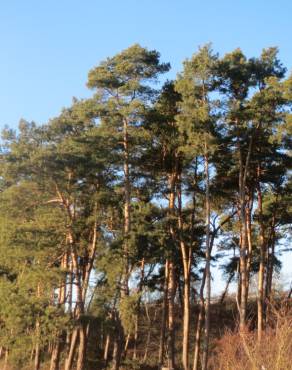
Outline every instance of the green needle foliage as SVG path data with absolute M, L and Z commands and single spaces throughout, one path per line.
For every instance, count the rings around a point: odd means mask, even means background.
M 276 311 L 281 303 L 274 282 L 281 269 L 280 255 L 291 251 L 291 123 L 292 81 L 278 57 L 278 48 L 265 48 L 259 57 L 247 58 L 239 48 L 222 57 L 212 51 L 211 45 L 205 45 L 183 63 L 183 68 L 174 81 L 162 81 L 161 75 L 169 71 L 171 65 L 160 61 L 160 53 L 135 44 L 100 63 L 89 71 L 87 85 L 93 92 L 92 97 L 82 100 L 73 99 L 72 105 L 44 125 L 21 120 L 17 130 L 3 129 L 0 162 L 0 365 L 7 369 L 113 369 L 158 369 L 158 365 L 173 369 L 212 369 L 222 344 L 216 342 L 226 326 L 239 331 L 239 354 L 253 365 L 248 336 L 255 331 L 259 349 L 274 329 L 276 317 L 279 325 L 284 311 L 288 321 L 289 304 L 286 299 L 283 311 Z M 214 266 L 222 268 L 227 286 L 217 303 L 212 292 Z M 228 287 L 232 283 L 236 297 L 228 296 Z M 288 290 L 285 298 L 292 298 Z M 256 279 L 256 297 L 253 283 Z

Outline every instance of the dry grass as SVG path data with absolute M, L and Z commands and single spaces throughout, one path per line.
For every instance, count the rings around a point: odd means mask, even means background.
M 266 330 L 260 343 L 259 343 L 255 332 L 240 336 L 238 333 L 226 332 L 224 336 L 217 341 L 214 352 L 210 360 L 210 369 L 215 370 L 292 370 L 292 314 L 287 312 L 287 310 L 274 310 L 273 315 L 272 326 Z

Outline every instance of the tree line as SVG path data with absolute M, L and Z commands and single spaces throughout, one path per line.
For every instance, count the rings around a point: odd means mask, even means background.
M 278 57 L 277 47 L 264 49 L 259 57 L 247 58 L 239 48 L 221 57 L 208 45 L 202 47 L 183 63 L 182 70 L 173 81 L 162 82 L 171 65 L 162 62 L 157 51 L 134 45 L 89 70 L 87 86 L 93 91 L 91 99 L 76 100 L 57 117 L 42 126 L 21 119 L 18 130 L 7 128 L 2 131 L 0 213 L 0 348 L 3 366 L 32 367 L 37 370 L 47 363 L 50 369 L 131 369 L 129 360 L 145 364 L 150 359 L 154 364 L 172 369 L 207 369 L 211 350 L 210 339 L 213 322 L 210 318 L 212 281 L 211 266 L 221 264 L 227 285 L 237 283 L 236 303 L 238 314 L 234 320 L 239 333 L 243 338 L 249 330 L 248 304 L 250 300 L 251 278 L 257 278 L 257 298 L 256 331 L 260 343 L 266 329 L 268 304 L 273 295 L 273 279 L 281 266 L 278 256 L 280 250 L 288 250 L 291 224 L 291 123 L 292 81 Z M 158 342 L 156 350 L 148 354 L 155 305 Z M 141 356 L 141 320 L 146 324 L 143 352 Z M 177 335 L 177 312 L 181 321 L 181 336 Z

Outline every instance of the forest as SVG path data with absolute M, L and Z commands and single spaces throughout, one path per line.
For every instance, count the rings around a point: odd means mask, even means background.
M 43 125 L 21 119 L 17 130 L 7 127 L 2 131 L 0 165 L 0 369 L 95 370 L 99 369 L 122 370 L 208 370 L 291 370 L 292 332 L 291 288 L 279 288 L 278 278 L 281 268 L 280 254 L 285 260 L 291 252 L 291 189 L 292 77 L 279 59 L 277 47 L 265 48 L 259 57 L 246 57 L 240 48 L 222 56 L 213 51 L 210 44 L 201 47 L 182 64 L 181 71 L 174 80 L 167 80 L 170 64 L 161 61 L 159 52 L 135 44 L 91 68 L 86 85 L 93 92 L 88 99 L 73 98 L 72 105 Z M 222 280 L 222 291 L 215 294 L 213 289 L 215 268 Z

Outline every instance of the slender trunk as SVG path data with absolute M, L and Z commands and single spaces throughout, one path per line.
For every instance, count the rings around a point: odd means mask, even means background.
M 139 319 L 139 315 L 137 314 L 135 318 L 135 323 L 134 338 L 134 342 L 133 359 L 135 360 L 137 357 L 137 349 L 138 333 L 138 327 Z
M 206 290 L 205 313 L 205 331 L 203 352 L 203 356 L 202 369 L 206 370 L 208 365 L 208 350 L 209 346 L 210 324 L 210 309 L 211 287 L 211 282 L 210 261 L 211 257 L 210 248 L 210 205 L 209 182 L 209 161 L 207 151 L 207 144 L 205 141 L 205 171 L 206 187 L 205 202 L 206 216 L 205 214 L 206 220 Z
M 164 360 L 165 348 L 166 328 L 168 313 L 168 295 L 169 275 L 169 260 L 167 259 L 165 263 L 165 273 L 164 282 L 163 297 L 162 318 L 160 334 L 160 338 L 159 351 L 158 359 L 159 365 L 162 365 Z
M 130 338 L 131 337 L 130 333 L 128 333 L 126 338 L 123 354 L 123 358 L 126 358 L 129 344 Z
M 229 276 L 227 281 L 226 284 L 224 291 L 223 291 L 219 301 L 220 307 L 224 302 L 225 298 L 228 292 L 228 289 L 231 282 L 234 277 L 234 272 L 231 272 Z
M 169 273 L 168 296 L 168 367 L 171 369 L 175 368 L 175 338 L 174 315 L 174 304 L 176 289 L 175 272 L 175 268 L 172 255 L 169 265 Z M 170 233 L 172 237 L 174 244 L 176 239 L 175 234 L 174 227 L 175 203 L 175 189 L 177 174 L 173 173 L 170 177 L 169 182 L 170 191 L 169 204 L 170 228 Z
M 73 331 L 71 338 L 70 346 L 67 358 L 65 362 L 65 370 L 71 370 L 72 368 L 75 352 L 77 339 L 78 337 L 78 328 L 75 328 Z
M 147 337 L 146 341 L 145 350 L 143 358 L 143 359 L 144 364 L 147 360 L 148 354 L 148 352 L 151 336 L 151 331 L 149 327 L 148 330 Z
M 253 195 L 251 191 L 251 195 L 249 201 L 247 202 L 246 215 L 247 240 L 248 244 L 247 261 L 247 296 L 248 298 L 249 289 L 250 275 L 252 259 L 252 234 L 251 217 L 253 205 Z
M 81 325 L 79 329 L 79 341 L 78 356 L 77 361 L 76 370 L 83 370 L 85 365 L 86 347 L 86 327 L 85 329 L 84 325 Z
M 60 353 L 61 349 L 61 345 L 60 340 L 61 342 L 62 333 L 58 332 L 57 332 L 51 355 L 50 370 L 58 370 L 59 368 Z M 61 283 L 59 288 L 58 295 L 58 306 L 60 307 L 66 303 L 66 296 L 67 288 L 66 290 L 67 275 L 65 275 L 65 277 Z M 66 272 L 68 267 L 68 260 L 69 256 L 68 252 L 65 252 L 62 258 L 61 265 L 62 270 Z
M 111 370 L 118 370 L 119 366 L 119 350 L 118 348 L 119 344 L 118 339 L 119 338 L 115 337 L 113 349 L 113 353 L 112 356 L 113 360 L 112 361 Z
M 103 358 L 105 362 L 105 366 L 107 366 L 108 360 L 108 356 L 110 344 L 110 336 L 111 335 L 107 334 L 105 343 L 104 352 Z
M 128 125 L 128 121 L 124 118 L 123 125 L 123 137 L 124 159 L 124 239 L 125 237 L 124 245 L 124 249 L 125 269 L 122 284 L 122 293 L 125 297 L 129 294 L 128 279 L 129 270 L 128 249 L 128 239 L 130 231 L 130 222 L 131 224 L 130 215 L 130 209 L 131 195 L 130 182 L 129 159 L 129 148 Z
M 111 370 L 119 370 L 121 360 L 122 350 L 122 345 L 124 336 L 121 332 L 121 324 L 117 321 L 120 319 L 116 318 L 116 333 L 114 342 L 113 355 L 113 359 L 111 367 Z
M 70 315 L 72 315 L 73 309 L 73 304 L 72 300 L 73 294 L 73 285 L 74 281 L 73 274 L 73 266 L 72 259 L 70 259 L 69 266 L 69 276 L 68 281 L 69 279 L 68 294 L 67 302 L 68 304 L 68 311 Z
M 59 368 L 60 350 L 60 342 L 58 338 L 57 341 L 53 349 L 51 357 L 50 370 L 58 370 Z
M 34 366 L 34 370 L 39 370 L 40 368 L 40 346 L 38 342 L 35 347 L 35 353 Z
M 247 287 L 248 283 L 247 268 L 247 234 L 246 211 L 246 183 L 249 166 L 250 159 L 251 155 L 252 143 L 252 136 L 250 139 L 248 151 L 245 164 L 243 162 L 242 153 L 242 149 L 238 142 L 239 158 L 239 189 L 240 211 L 241 238 L 240 251 L 240 300 L 239 305 L 240 327 L 240 332 L 243 333 L 246 331 L 246 319 L 247 297 Z
M 182 361 L 184 370 L 189 370 L 189 337 L 190 315 L 190 279 L 191 257 L 191 248 L 187 248 L 187 247 L 183 239 L 183 229 L 182 210 L 181 187 L 179 185 L 178 194 L 178 223 L 180 234 L 180 245 L 183 263 L 184 282 L 183 291 L 183 340 Z
M 263 219 L 262 198 L 261 185 L 258 179 L 257 193 L 258 191 L 258 201 L 259 223 L 259 231 L 260 253 L 260 260 L 258 276 L 258 297 L 257 301 L 258 309 L 258 340 L 260 341 L 262 337 L 262 333 L 264 328 L 264 286 L 265 264 L 265 243 Z M 260 169 L 258 166 L 258 177 L 260 177 Z
M 124 160 L 123 164 L 124 178 L 124 232 L 123 255 L 123 273 L 121 279 L 121 286 L 120 291 L 122 299 L 129 296 L 129 249 L 128 240 L 130 232 L 131 226 L 131 211 L 130 207 L 131 199 L 130 168 L 129 163 L 129 142 L 128 125 L 128 121 L 125 117 L 123 120 L 123 150 Z M 121 330 L 120 326 L 119 317 L 117 316 L 115 321 L 117 326 L 114 344 L 113 359 L 112 366 L 112 370 L 118 370 L 120 366 L 120 362 L 122 354 L 123 344 L 125 339 L 124 336 L 124 330 Z
M 141 297 L 144 283 L 145 275 L 144 277 L 145 263 L 145 259 L 143 258 L 141 262 L 141 276 L 139 285 L 138 290 L 139 295 L 137 305 L 137 310 L 135 318 L 135 325 L 134 340 L 134 344 L 133 359 L 136 359 L 137 357 L 137 344 L 138 340 L 139 324 L 140 315 L 141 305 Z
M 195 341 L 194 357 L 193 364 L 193 370 L 197 370 L 199 365 L 200 342 L 201 340 L 201 333 L 205 310 L 205 305 L 204 292 L 208 268 L 207 259 L 206 262 L 202 279 L 200 290 L 200 307 L 198 319 L 196 328 Z M 213 230 L 211 238 L 210 237 L 210 229 L 209 232 L 209 260 L 211 259 L 211 255 L 214 243 L 217 233 L 226 222 L 231 219 L 235 213 L 234 213 L 229 216 L 223 221 L 221 223 L 218 227 Z M 209 298 L 210 296 L 212 294 L 209 294 Z M 210 308 L 210 301 L 209 306 Z
M 168 302 L 168 353 L 168 366 L 171 370 L 175 368 L 175 324 L 174 319 L 175 315 L 174 308 L 174 302 L 176 289 L 175 276 L 175 272 L 174 263 L 170 261 L 169 268 L 169 284 L 168 291 L 169 295 Z
M 271 296 L 274 267 L 275 249 L 275 243 L 276 239 L 275 230 L 275 216 L 274 214 L 272 218 L 271 229 L 271 235 L 269 244 L 267 249 L 267 264 L 266 285 L 266 294 L 265 292 L 266 299 L 270 300 Z
M 198 370 L 199 366 L 200 345 L 201 339 L 201 334 L 204 317 L 205 300 L 204 299 L 204 290 L 206 279 L 206 267 L 205 267 L 201 284 L 200 291 L 200 305 L 199 312 L 196 329 L 195 338 L 194 361 L 193 359 L 193 370 Z
M 9 351 L 6 347 L 5 352 L 4 361 L 3 368 L 1 369 L 6 370 L 7 370 L 8 362 Z
M 144 355 L 143 358 L 143 362 L 145 363 L 147 361 L 148 351 L 150 343 L 151 335 L 151 319 L 149 313 L 148 307 L 146 301 L 145 303 L 145 310 L 148 321 L 148 327 L 147 338 L 146 342 Z M 153 321 L 154 323 L 156 319 L 157 310 L 155 309 Z
M 189 270 L 187 273 L 185 270 L 184 275 L 184 303 L 183 310 L 184 308 L 183 321 L 183 350 L 182 357 L 184 370 L 189 370 L 189 337 L 190 315 L 190 277 Z

